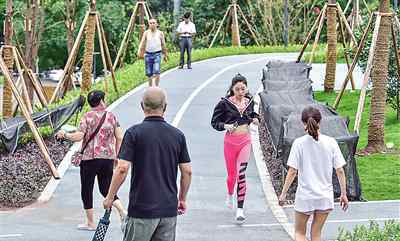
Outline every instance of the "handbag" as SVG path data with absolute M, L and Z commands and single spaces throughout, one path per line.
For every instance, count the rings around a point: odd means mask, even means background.
M 71 162 L 74 166 L 79 166 L 82 160 L 83 155 L 84 151 L 91 140 L 93 140 L 93 139 L 99 131 L 105 120 L 107 113 L 108 112 L 105 112 L 102 117 L 97 127 L 93 133 L 91 135 L 84 145 L 83 144 L 81 150 L 76 152 L 72 155 Z

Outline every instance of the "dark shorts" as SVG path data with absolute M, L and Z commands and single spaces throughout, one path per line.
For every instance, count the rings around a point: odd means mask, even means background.
M 125 225 L 126 225 L 124 235 L 123 241 L 175 241 L 176 225 L 177 217 L 159 218 L 153 218 L 149 219 L 141 218 L 137 218 L 127 217 Z
M 161 52 L 150 53 L 146 52 L 145 57 L 145 62 L 146 76 L 149 77 L 153 76 L 154 75 L 159 75 L 160 73 L 160 66 L 161 62 L 162 54 Z

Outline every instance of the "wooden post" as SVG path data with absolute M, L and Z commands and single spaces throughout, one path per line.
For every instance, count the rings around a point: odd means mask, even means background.
M 28 68 L 24 62 L 23 58 L 22 57 L 16 48 L 14 46 L 13 51 L 14 55 L 16 56 L 16 60 L 14 60 L 19 62 L 23 69 L 27 74 L 27 75 L 30 80 L 41 103 L 42 107 L 47 107 L 48 103 L 47 102 L 46 96 L 44 95 L 44 91 L 41 84 L 40 83 L 36 78 L 36 77 L 33 72 L 29 69 Z
M 221 21 L 221 22 L 213 39 L 209 47 L 209 48 L 213 48 L 212 47 L 221 29 L 226 18 L 230 12 L 231 10 L 232 5 L 229 5 L 229 6 L 222 20 Z
M 137 13 L 139 3 L 137 2 L 134 8 L 134 10 L 130 18 L 129 24 L 122 41 L 118 51 L 117 56 L 114 63 L 113 68 L 115 70 L 121 65 L 123 61 L 122 56 L 126 55 L 124 53 L 126 50 L 127 49 L 130 37 L 134 30 L 135 26 L 135 21 Z
M 400 50 L 397 45 L 397 38 L 394 26 L 394 23 L 392 22 L 391 26 L 392 40 L 393 48 L 395 52 L 396 63 L 397 67 L 398 77 L 398 81 L 400 81 Z M 400 85 L 399 86 L 400 88 Z
M 365 42 L 369 31 L 372 25 L 373 17 L 375 15 L 371 14 L 369 20 L 368 24 L 364 32 L 354 58 L 351 66 L 349 70 L 343 83 L 339 93 L 336 98 L 335 102 L 333 106 L 334 109 L 338 109 L 337 108 L 343 95 L 351 75 L 353 75 L 352 74 L 357 63 L 360 55 L 364 47 Z
M 305 50 L 307 47 L 311 38 L 311 37 L 319 23 L 323 13 L 324 13 L 327 6 L 328 5 L 325 5 L 315 21 L 311 29 L 307 35 L 306 39 L 301 50 L 296 62 L 300 62 Z
M 232 46 L 235 46 L 240 47 L 241 45 L 240 41 L 240 37 L 238 21 L 237 10 L 237 5 L 235 1 L 233 4 L 233 7 L 231 8 L 232 24 L 231 30 L 232 32 Z
M 32 114 L 33 113 L 32 104 L 26 85 L 27 81 L 26 82 L 24 76 L 24 72 L 22 69 L 15 52 L 14 47 L 13 50 L 14 61 L 17 68 L 19 77 L 21 81 L 22 91 L 23 98 L 25 102 L 24 103 L 26 107 L 30 114 Z
M 341 19 L 338 15 L 337 18 L 339 24 L 339 28 L 342 40 L 342 44 L 344 49 L 344 54 L 348 70 L 350 69 L 350 62 L 348 54 L 346 53 L 347 45 L 346 47 L 345 36 L 343 26 Z M 350 80 L 352 86 L 352 90 L 355 90 L 355 83 L 353 77 L 353 76 L 351 73 Z
M 101 29 L 100 26 L 98 13 L 96 16 L 96 22 L 98 37 L 100 48 L 101 57 L 103 65 L 104 79 L 103 78 L 104 89 L 107 94 L 108 94 L 108 83 L 106 75 L 107 73 L 107 65 L 105 57 L 104 46 Z
M 398 87 L 397 96 L 397 103 L 399 103 L 400 99 L 400 60 L 400 50 L 397 46 L 397 38 L 395 30 L 395 22 L 393 21 L 391 25 L 392 37 L 393 48 L 394 48 L 396 60 L 397 70 L 398 77 L 397 82 L 397 89 Z M 398 110 L 397 113 L 397 119 L 400 119 L 400 113 Z M 400 32 L 400 29 L 399 30 Z
M 363 0 L 364 5 L 366 8 L 369 14 L 371 14 L 371 10 L 370 10 L 368 5 L 365 0 Z
M 375 24 L 372 41 L 369 52 L 369 56 L 366 70 L 364 74 L 363 82 L 361 90 L 359 102 L 356 115 L 354 127 L 354 132 L 359 133 L 360 124 L 365 101 L 366 91 L 368 84 L 368 80 L 369 80 L 373 62 L 375 49 L 376 44 L 380 26 L 381 19 L 381 15 L 377 15 L 377 18 Z
M 0 68 L 4 75 L 5 79 L 9 84 L 16 99 L 21 109 L 24 116 L 25 117 L 35 139 L 42 153 L 42 154 L 46 161 L 54 178 L 59 179 L 60 177 L 57 170 L 54 165 L 52 161 L 47 148 L 35 124 L 31 118 L 31 117 L 28 110 L 25 105 L 23 100 L 13 82 L 11 76 L 5 63 L 2 57 L 0 57 Z
M 249 30 L 253 38 L 257 45 L 257 46 L 261 46 L 260 45 L 258 41 L 258 39 L 249 22 L 248 21 L 241 8 L 240 5 L 237 5 L 237 7 Z
M 313 59 L 314 53 L 319 41 L 320 36 L 324 21 L 326 14 L 326 9 L 328 8 L 324 8 L 324 12 L 322 14 L 321 19 L 320 19 L 318 28 L 314 42 L 310 56 L 309 63 L 311 64 Z
M 71 74 L 71 69 L 73 66 L 76 60 L 76 58 L 79 52 L 79 48 L 83 37 L 83 35 L 85 28 L 89 15 L 89 11 L 88 11 L 85 16 L 83 20 L 79 31 L 70 55 L 64 68 L 64 70 L 60 80 L 57 85 L 51 98 L 49 102 L 49 104 L 53 103 L 58 97 L 58 93 L 60 89 L 64 82 L 68 79 Z
M 111 75 L 111 77 L 114 89 L 118 96 L 119 96 L 119 93 L 115 75 L 115 71 L 114 71 L 110 54 L 104 29 L 104 27 L 103 27 L 100 15 L 98 15 L 99 24 L 100 28 L 101 36 L 99 37 L 102 37 L 104 46 L 105 58 L 108 70 L 110 71 Z
M 337 2 L 337 8 L 339 12 L 339 16 L 343 19 L 343 22 L 354 43 L 356 45 L 357 45 L 357 41 L 350 26 L 349 25 L 345 16 L 339 4 Z

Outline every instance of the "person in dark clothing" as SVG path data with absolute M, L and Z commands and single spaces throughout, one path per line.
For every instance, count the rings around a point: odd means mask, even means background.
M 132 165 L 128 212 L 124 237 L 124 241 L 140 241 L 144 240 L 161 241 L 175 241 L 175 235 L 177 216 L 186 212 L 186 198 L 191 180 L 191 165 L 184 134 L 179 130 L 166 122 L 163 117 L 166 107 L 166 97 L 164 91 L 157 87 L 150 87 L 145 92 L 141 103 L 145 118 L 142 123 L 133 126 L 126 131 L 118 157 L 119 159 L 117 168 L 114 174 L 109 192 L 103 204 L 105 209 L 110 209 L 114 196 L 126 178 L 130 165 Z M 179 196 L 177 188 L 177 179 L 178 167 L 181 174 Z
M 179 25 L 177 29 L 177 32 L 179 36 L 180 48 L 180 64 L 179 68 L 182 69 L 184 65 L 184 59 L 185 51 L 187 54 L 187 65 L 188 69 L 191 69 L 191 55 L 193 40 L 193 38 L 196 33 L 196 31 L 195 24 L 190 20 L 191 14 L 190 12 L 186 12 L 183 17 L 183 21 L 179 23 Z

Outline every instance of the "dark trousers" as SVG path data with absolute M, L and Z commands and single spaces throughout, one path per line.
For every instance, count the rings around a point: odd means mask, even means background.
M 97 175 L 99 190 L 103 197 L 106 197 L 107 193 L 108 193 L 112 178 L 113 174 L 113 160 L 109 159 L 94 159 L 90 160 L 85 160 L 81 162 L 80 167 L 81 191 L 81 196 L 83 203 L 84 209 L 89 209 L 93 208 L 93 191 L 95 179 Z M 119 198 L 115 195 L 114 200 L 116 200 Z
M 187 65 L 190 66 L 191 64 L 191 58 L 192 42 L 192 38 L 185 37 L 181 37 L 180 40 L 180 65 L 183 66 L 184 64 L 184 58 L 185 50 L 187 53 Z

